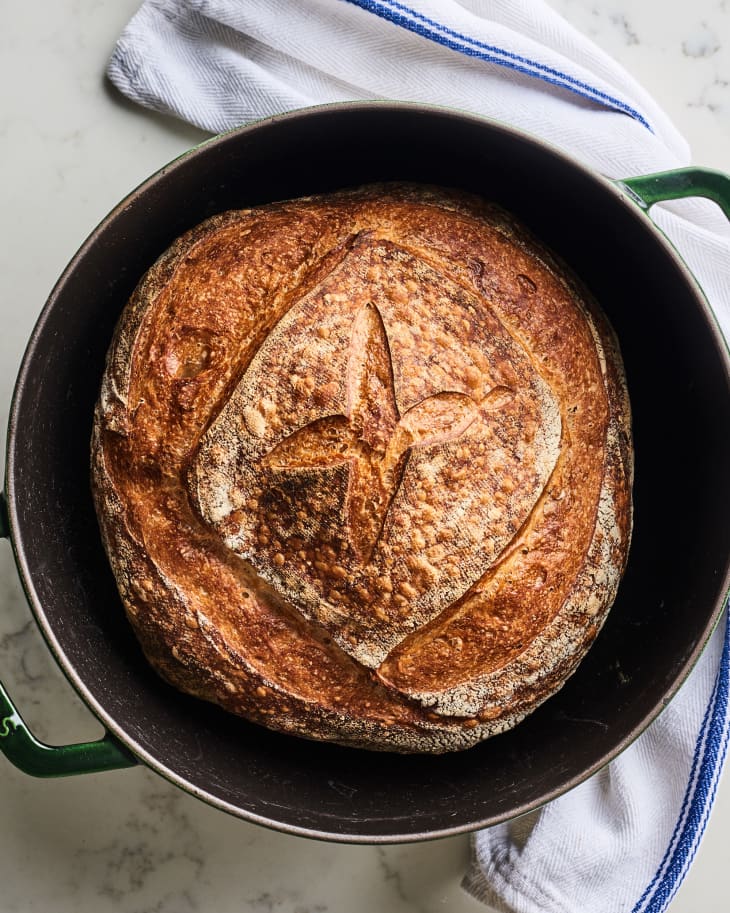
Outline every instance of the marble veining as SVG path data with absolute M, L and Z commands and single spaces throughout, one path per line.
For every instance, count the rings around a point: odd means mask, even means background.
M 641 43 L 638 35 L 631 25 L 625 13 L 612 13 L 609 17 L 609 21 L 619 32 L 623 37 L 626 46 L 637 45 Z
M 139 792 L 139 803 L 134 803 L 119 823 L 118 830 L 108 842 L 93 846 L 81 846 L 74 855 L 68 876 L 68 886 L 77 892 L 82 886 L 93 884 L 99 896 L 118 903 L 135 895 L 139 898 L 149 893 L 151 884 L 169 880 L 171 891 L 149 910 L 199 909 L 193 886 L 202 879 L 205 869 L 205 847 L 181 800 L 181 794 L 155 778 Z
M 475 913 L 484 909 L 458 886 L 468 861 L 467 837 L 396 847 L 342 846 L 287 836 L 234 819 L 190 797 L 144 768 L 56 781 L 38 781 L 19 773 L 2 759 L 3 826 L 0 837 L 3 913 L 198 913 L 437 913 Z M 0 428 L 5 428 L 15 375 L 26 341 L 48 292 L 78 245 L 101 217 L 142 179 L 204 136 L 198 130 L 136 109 L 104 85 L 101 74 L 116 37 L 138 6 L 138 0 L 62 0 L 39 9 L 38 4 L 5 4 L 0 35 L 0 79 L 7 90 L 0 111 L 0 232 L 0 309 L 4 319 L 0 336 Z M 667 4 L 661 0 L 552 0 L 555 9 L 627 67 L 660 102 L 690 140 L 696 162 L 730 170 L 730 1 L 695 0 L 690 4 Z M 58 670 L 28 610 L 8 544 L 0 544 L 0 676 L 38 737 L 57 743 L 98 737 L 100 729 Z M 721 876 L 730 828 L 730 783 L 726 777 L 705 839 L 690 876 L 671 907 L 671 913 L 717 912 L 727 907 Z
M 689 108 L 705 108 L 709 113 L 726 118 L 730 109 L 730 79 L 716 76 L 702 87 L 696 96 L 687 103 Z
M 700 58 L 712 56 L 718 52 L 721 48 L 721 42 L 717 33 L 708 27 L 707 22 L 702 22 L 698 27 L 696 32 L 687 39 L 682 42 L 682 52 L 689 57 Z

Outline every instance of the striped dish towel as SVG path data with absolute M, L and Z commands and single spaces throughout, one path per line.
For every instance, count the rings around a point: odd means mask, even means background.
M 487 115 L 537 135 L 613 179 L 689 164 L 689 148 L 656 103 L 628 74 L 540 0 L 174 0 L 146 0 L 122 34 L 109 64 L 108 75 L 123 93 L 145 106 L 178 116 L 211 132 L 220 132 L 244 122 L 312 104 L 353 99 L 390 98 L 440 104 Z M 463 883 L 466 890 L 497 910 L 518 913 L 658 913 L 667 907 L 690 865 L 707 822 L 724 759 L 729 732 L 730 630 L 723 620 L 691 676 L 668 708 L 631 747 L 600 773 L 546 807 L 520 819 L 479 832 L 473 838 L 472 861 Z M 730 330 L 730 230 L 708 201 L 688 200 L 651 211 L 700 281 L 727 335 Z

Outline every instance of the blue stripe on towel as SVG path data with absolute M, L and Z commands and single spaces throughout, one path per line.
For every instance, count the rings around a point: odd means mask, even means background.
M 643 115 L 620 99 L 610 95 L 568 74 L 525 57 L 485 43 L 456 31 L 395 0 L 346 0 L 348 2 L 437 43 L 466 55 L 504 66 L 566 89 L 590 100 L 618 110 L 631 116 L 652 132 L 652 128 Z
M 707 734 L 707 728 L 714 706 L 717 686 L 714 687 L 713 693 L 705 711 L 697 738 L 691 767 L 685 792 L 676 823 L 664 855 L 654 876 L 633 908 L 631 913 L 639 913 L 643 906 L 644 902 L 664 873 L 675 847 L 685 821 L 685 816 L 689 808 L 697 781 L 697 775 L 702 755 L 702 750 L 706 742 Z
M 676 845 L 672 857 L 644 910 L 647 913 L 663 913 L 679 888 L 700 843 L 715 796 L 718 782 L 726 754 L 730 732 L 730 719 L 728 715 L 728 702 L 730 690 L 730 610 L 726 609 L 727 613 L 724 646 L 714 694 L 710 704 L 711 709 L 698 739 L 698 746 L 705 741 L 699 773 L 690 802 L 689 813 L 679 835 L 676 828 L 669 846 Z M 646 891 L 632 913 L 638 913 Z M 665 867 L 666 855 L 658 873 Z M 657 882 L 655 877 L 648 890 Z

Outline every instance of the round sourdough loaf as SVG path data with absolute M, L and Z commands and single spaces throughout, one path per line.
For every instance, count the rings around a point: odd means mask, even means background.
M 108 357 L 92 435 L 92 482 L 102 536 L 126 611 L 150 663 L 174 686 L 276 730 L 368 748 L 412 752 L 440 752 L 464 748 L 515 725 L 564 684 L 593 641 L 616 594 L 630 539 L 632 461 L 629 406 L 618 347 L 606 319 L 575 278 L 505 211 L 461 192 L 403 184 L 385 184 L 217 215 L 182 236 L 147 272 L 122 315 Z

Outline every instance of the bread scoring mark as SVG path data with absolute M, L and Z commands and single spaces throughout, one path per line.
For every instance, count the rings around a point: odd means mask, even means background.
M 268 335 L 202 440 L 189 475 L 202 520 L 215 529 L 227 547 L 251 563 L 262 577 L 307 618 L 318 621 L 349 655 L 374 670 L 397 644 L 459 598 L 507 548 L 543 489 L 560 452 L 561 418 L 551 388 L 535 371 L 531 359 L 483 300 L 401 246 L 368 231 L 359 235 L 342 261 L 294 304 Z
M 363 565 L 368 563 L 382 532 L 388 511 L 402 480 L 410 448 L 458 440 L 476 418 L 480 409 L 494 411 L 513 399 L 513 392 L 503 387 L 494 388 L 478 403 L 464 393 L 452 391 L 440 392 L 420 401 L 400 416 L 396 401 L 392 364 L 386 330 L 381 314 L 371 301 L 359 310 L 354 322 L 347 368 L 347 415 L 337 415 L 317 420 L 298 429 L 273 448 L 261 461 L 265 468 L 281 471 L 325 467 L 348 462 L 350 468 L 345 507 L 351 544 Z

